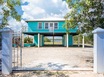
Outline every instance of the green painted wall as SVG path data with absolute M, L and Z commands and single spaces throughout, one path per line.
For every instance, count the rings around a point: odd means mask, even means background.
M 38 35 L 34 35 L 34 43 L 37 47 L 38 45 Z
M 73 36 L 71 35 L 69 35 L 68 40 L 68 46 L 72 46 L 73 44 Z M 63 46 L 67 46 L 67 36 L 65 34 L 63 37 Z
M 42 35 L 41 34 L 39 39 L 40 41 L 40 46 L 44 46 L 44 36 Z M 37 47 L 38 45 L 38 35 L 34 35 L 34 43 Z
M 69 37 L 68 44 L 70 46 L 74 45 L 73 44 L 73 37 L 74 36 L 70 35 L 69 35 L 68 39 Z M 67 38 L 65 34 L 62 39 L 62 45 L 65 46 L 67 45 L 66 40 L 67 42 L 66 38 Z M 38 35 L 34 35 L 34 43 L 37 47 L 38 45 Z M 40 46 L 44 46 L 44 36 L 43 35 L 39 36 L 41 37 L 40 40 Z
M 43 22 L 42 20 L 42 29 L 38 29 L 38 23 L 40 22 L 36 21 L 28 21 L 28 32 L 32 32 L 43 33 L 49 33 L 49 30 L 44 28 L 44 25 L 45 21 Z M 54 30 L 55 33 L 66 33 L 65 27 L 64 29 L 63 26 L 65 22 L 66 21 L 57 21 L 58 23 L 58 29 Z M 71 46 L 73 45 L 73 36 L 71 35 L 69 35 L 69 42 L 68 40 L 69 46 Z M 37 47 L 38 45 L 38 35 L 34 35 L 34 43 Z M 66 46 L 67 42 L 66 44 L 66 35 L 63 36 L 62 44 L 63 42 L 63 46 Z M 73 29 L 70 29 L 70 33 L 76 33 L 77 32 L 77 28 Z M 42 37 L 41 42 L 42 42 L 41 46 L 44 46 L 44 37 L 43 35 L 42 35 L 41 39 Z
M 28 32 L 44 32 L 42 33 L 46 32 L 44 33 L 49 32 L 49 30 L 44 28 L 44 24 L 45 22 L 46 21 L 42 22 L 42 29 L 38 29 L 38 23 L 40 22 L 36 21 L 28 21 Z M 61 33 L 66 33 L 66 29 L 62 26 L 65 24 L 65 21 L 57 21 L 58 23 L 58 29 L 54 30 L 55 33 L 58 33 L 56 32 Z M 77 32 L 77 28 L 73 29 L 70 29 L 71 34 L 72 33 L 76 33 Z
M 62 37 L 62 44 L 64 47 L 64 42 L 65 38 L 64 40 L 64 34 Z
M 71 46 L 73 45 L 73 37 L 74 36 L 70 35 L 69 35 L 68 39 L 69 37 L 68 41 L 68 45 Z
M 44 46 L 44 35 L 42 35 L 42 46 Z

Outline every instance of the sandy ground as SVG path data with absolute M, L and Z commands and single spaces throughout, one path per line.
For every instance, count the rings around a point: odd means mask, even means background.
M 72 68 L 92 68 L 93 66 L 93 48 L 76 48 L 78 47 L 74 48 L 56 47 L 52 48 L 54 47 L 43 47 L 39 48 L 34 47 L 30 48 L 23 48 L 23 67 L 32 68 L 40 69 L 38 68 L 44 69 L 48 69 L 44 71 L 16 71 L 14 72 L 10 75 L 5 75 L 5 76 L 1 74 L 1 71 L 0 73 L 0 77 L 104 77 L 104 75 L 103 74 L 99 74 L 95 73 L 92 71 L 71 71 L 67 69 Z M 56 71 L 58 69 L 61 71 Z M 54 70 L 49 70 L 52 69 Z M 68 70 L 65 70 L 66 69 Z
M 28 71 L 24 71 L 26 72 L 14 72 L 14 73 L 10 75 L 7 75 L 3 76 L 5 75 L 0 75 L 0 77 L 104 77 L 104 75 L 102 74 L 98 74 L 91 71 L 30 71 L 32 72 Z
M 74 47 L 76 48 L 70 47 L 69 48 L 63 47 L 41 47 L 39 48 L 33 47 L 29 48 L 23 48 L 23 52 L 22 50 L 23 56 L 22 60 L 23 64 L 22 62 L 22 67 L 29 68 L 36 70 L 69 70 L 71 68 L 92 68 L 93 66 L 93 48 L 80 48 Z

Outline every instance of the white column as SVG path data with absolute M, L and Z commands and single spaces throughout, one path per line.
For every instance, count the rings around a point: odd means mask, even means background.
M 94 53 L 93 51 L 94 55 L 94 72 L 97 73 L 104 73 L 104 29 L 98 28 L 93 31 L 94 35 Z
M 2 73 L 5 74 L 10 74 L 12 71 L 12 30 L 11 29 L 6 27 L 7 28 L 5 28 L 1 30 L 2 34 Z
M 82 45 L 83 49 L 85 47 L 84 42 L 84 36 L 83 34 Z
M 40 46 L 40 34 L 38 32 L 38 49 Z
M 69 42 L 68 37 L 68 32 L 67 34 L 67 41 L 66 39 L 67 43 L 67 49 L 68 47 L 68 40 Z

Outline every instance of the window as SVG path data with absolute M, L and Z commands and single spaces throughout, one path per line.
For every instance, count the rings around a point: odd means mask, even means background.
M 48 29 L 48 23 L 46 21 L 45 25 L 45 29 Z
M 39 22 L 38 25 L 38 29 L 42 29 L 42 22 Z
M 54 29 L 58 29 L 58 23 L 55 22 L 54 25 Z
M 45 22 L 45 29 L 49 29 L 53 30 L 54 29 L 58 29 L 58 22 Z

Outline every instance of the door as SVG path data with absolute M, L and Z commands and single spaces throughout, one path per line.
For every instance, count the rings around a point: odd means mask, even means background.
M 51 22 L 49 26 L 49 30 L 50 32 L 54 32 L 54 23 Z

